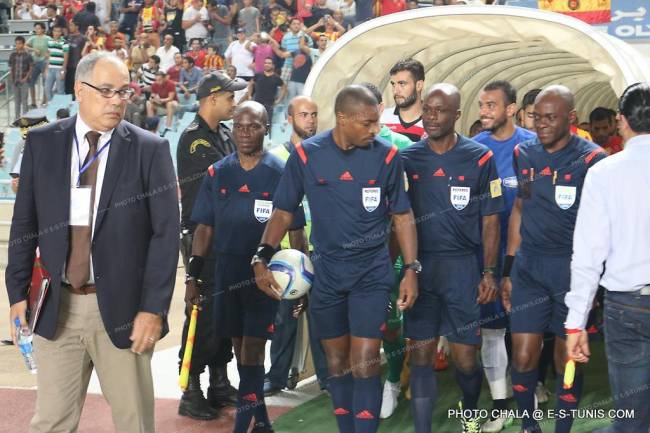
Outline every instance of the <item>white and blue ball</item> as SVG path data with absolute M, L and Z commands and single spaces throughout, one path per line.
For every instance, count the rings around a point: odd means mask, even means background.
M 292 300 L 300 298 L 306 294 L 310 289 L 313 283 L 314 277 L 314 269 L 311 260 L 303 252 L 293 249 L 284 249 L 276 253 L 273 257 L 268 267 L 271 271 L 275 280 L 283 291 L 282 296 L 283 299 Z

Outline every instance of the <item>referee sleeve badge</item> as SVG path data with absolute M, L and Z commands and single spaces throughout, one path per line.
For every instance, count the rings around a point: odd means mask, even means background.
M 495 179 L 491 181 L 490 182 L 490 192 L 491 198 L 496 198 L 502 196 L 501 179 Z

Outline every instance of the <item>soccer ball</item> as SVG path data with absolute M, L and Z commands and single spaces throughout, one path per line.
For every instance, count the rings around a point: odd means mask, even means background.
M 284 249 L 275 254 L 268 266 L 272 273 L 275 280 L 283 291 L 281 298 L 291 300 L 298 299 L 306 294 L 312 286 L 314 275 L 313 265 L 309 258 L 303 253 L 294 249 Z

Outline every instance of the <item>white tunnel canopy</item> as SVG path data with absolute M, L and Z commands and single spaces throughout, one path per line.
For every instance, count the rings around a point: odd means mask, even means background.
M 650 81 L 650 70 L 645 58 L 629 45 L 578 20 L 564 15 L 526 8 L 499 6 L 447 6 L 423 8 L 394 14 L 371 20 L 351 30 L 324 53 L 312 70 L 305 85 L 305 93 L 313 97 L 319 105 L 320 130 L 334 125 L 333 105 L 336 92 L 347 84 L 371 82 L 380 88 L 387 106 L 394 105 L 387 72 L 398 59 L 412 57 L 424 63 L 426 75 L 425 89 L 436 82 L 446 82 L 458 86 L 462 95 L 462 116 L 457 128 L 465 134 L 478 116 L 478 95 L 483 86 L 495 79 L 509 80 L 517 89 L 519 101 L 528 90 L 554 84 L 567 85 L 576 96 L 578 114 L 581 121 L 586 120 L 591 110 L 598 106 L 615 107 L 617 98 L 628 85 L 641 81 Z

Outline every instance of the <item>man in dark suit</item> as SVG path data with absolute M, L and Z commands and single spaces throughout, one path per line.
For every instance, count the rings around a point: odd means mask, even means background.
M 112 410 L 117 432 L 154 432 L 154 402 L 150 360 L 156 341 L 168 332 L 166 318 L 172 295 L 178 258 L 179 215 L 175 176 L 167 141 L 123 121 L 126 104 L 130 94 L 128 70 L 118 58 L 110 54 L 97 52 L 84 57 L 76 68 L 75 94 L 80 106 L 78 115 L 29 132 L 27 138 L 21 168 L 21 184 L 16 199 L 11 230 L 6 283 L 11 307 L 10 316 L 12 323 L 17 316 L 25 327 L 26 301 L 36 246 L 39 246 L 42 263 L 52 276 L 51 286 L 35 328 L 34 351 L 38 367 L 36 413 L 30 425 L 30 432 L 76 431 L 91 372 L 96 369 L 105 396 Z M 15 340 L 15 329 L 12 324 L 12 336 Z

